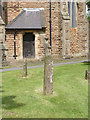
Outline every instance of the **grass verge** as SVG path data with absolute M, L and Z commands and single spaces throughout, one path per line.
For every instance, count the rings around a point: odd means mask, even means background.
M 43 94 L 43 84 L 44 72 L 43 68 L 29 69 L 27 78 L 24 78 L 23 76 L 23 72 L 22 70 L 18 71 L 15 71 L 3 72 L 2 87 L 2 117 L 5 118 L 87 118 L 88 116 L 88 82 L 84 79 L 85 71 L 86 70 L 88 65 L 83 63 L 79 64 L 66 65 L 58 66 L 54 67 L 53 84 L 54 89 L 53 87 L 54 92 L 53 95 L 45 96 Z

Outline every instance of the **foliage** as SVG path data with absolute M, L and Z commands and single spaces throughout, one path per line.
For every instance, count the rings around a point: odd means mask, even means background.
M 20 69 L 20 71 L 13 71 L 3 72 L 2 91 L 2 114 L 3 118 L 87 118 L 88 116 L 88 84 L 87 80 L 84 79 L 85 71 L 88 67 L 88 65 L 86 64 L 73 64 L 71 65 L 66 65 L 58 66 L 54 67 L 53 86 L 54 84 L 54 94 L 49 96 L 44 96 L 43 93 L 43 84 L 44 72 L 43 68 L 29 69 L 28 72 L 28 76 L 27 78 L 23 77 L 23 73 Z
M 87 5 L 90 5 L 90 0 L 87 0 Z
M 90 17 L 88 17 L 89 22 L 90 21 Z

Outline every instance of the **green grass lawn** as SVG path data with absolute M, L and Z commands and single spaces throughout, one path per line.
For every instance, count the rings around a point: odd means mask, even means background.
M 26 78 L 23 77 L 23 72 L 22 70 L 18 71 L 3 72 L 2 89 L 2 117 L 5 118 L 87 118 L 88 116 L 88 84 L 87 80 L 84 79 L 85 71 L 87 69 L 88 65 L 82 63 L 80 64 L 66 65 L 58 66 L 54 67 L 54 72 L 53 81 L 54 91 L 53 95 L 49 95 L 47 96 L 43 95 L 43 84 L 44 72 L 43 68 L 29 69 L 28 72 L 28 77 Z

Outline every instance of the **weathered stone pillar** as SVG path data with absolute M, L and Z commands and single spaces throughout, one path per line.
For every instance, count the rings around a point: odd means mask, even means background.
M 68 11 L 68 2 L 61 2 L 61 6 L 62 20 L 62 54 L 63 58 L 70 58 L 71 57 L 70 48 L 70 17 Z
M 48 38 L 45 37 L 45 44 L 44 42 L 45 46 L 44 45 L 45 49 L 45 53 L 44 64 L 44 94 L 47 95 L 54 93 L 53 92 L 53 62 L 52 57 L 50 44 L 49 46 L 48 42 Z
M 62 54 L 63 58 L 70 58 L 71 57 L 70 50 L 70 19 L 67 13 L 66 13 L 64 14 L 63 15 L 63 35 L 62 39 L 63 37 L 62 43 L 63 41 L 63 47 L 62 45 L 63 53 L 62 51 L 63 55 Z
M 27 77 L 27 61 L 28 60 L 24 59 L 23 72 L 24 70 L 24 77 Z
M 8 64 L 6 60 L 6 53 L 7 49 L 5 43 L 5 24 L 2 19 L 0 15 L 0 64 L 3 65 L 3 66 Z

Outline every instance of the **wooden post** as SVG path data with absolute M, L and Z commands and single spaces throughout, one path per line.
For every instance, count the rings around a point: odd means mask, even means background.
M 44 65 L 44 91 L 43 91 L 45 95 L 53 94 L 53 63 L 52 59 L 51 48 L 49 44 L 48 43 L 48 38 L 45 38 L 45 52 Z
M 85 78 L 86 80 L 90 80 L 90 71 L 88 70 L 86 70 L 85 73 Z
M 85 73 L 85 78 L 87 81 L 88 77 L 88 70 L 86 70 Z
M 23 72 L 24 70 L 24 77 L 27 77 L 27 61 L 28 60 L 24 59 Z

